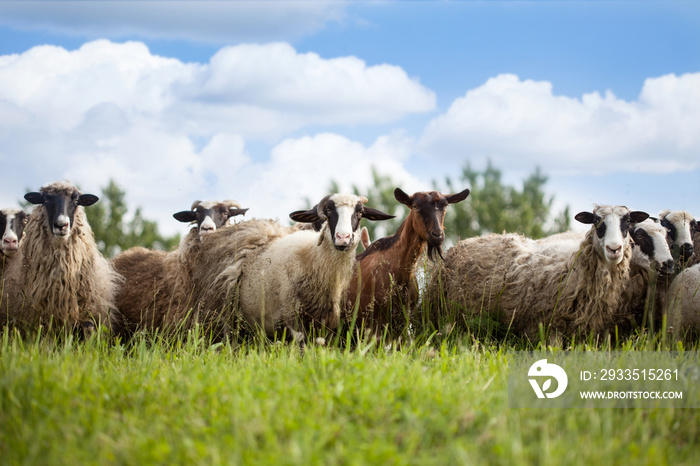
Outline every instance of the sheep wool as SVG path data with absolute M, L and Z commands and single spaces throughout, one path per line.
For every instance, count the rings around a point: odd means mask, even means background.
M 17 259 L 11 262 L 5 276 L 5 285 L 6 309 L 8 319 L 22 326 L 36 327 L 41 324 L 45 325 L 52 321 L 54 326 L 75 328 L 89 321 L 111 327 L 120 321 L 115 305 L 115 296 L 122 279 L 99 252 L 82 206 L 77 207 L 69 237 L 65 240 L 56 240 L 48 225 L 48 215 L 45 207 L 39 204 L 31 214 Z M 42 192 L 46 194 L 58 194 L 75 191 L 75 187 L 64 181 L 43 187 Z

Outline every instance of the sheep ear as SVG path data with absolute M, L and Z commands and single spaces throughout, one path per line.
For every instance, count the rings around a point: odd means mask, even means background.
M 297 222 L 312 223 L 317 222 L 320 218 L 317 211 L 318 206 L 317 205 L 306 211 L 296 211 L 289 214 L 291 219 Z
M 630 211 L 630 216 L 631 222 L 635 223 L 639 223 L 642 222 L 648 218 L 649 218 L 649 214 L 645 212 L 639 211 L 632 211 L 631 213 Z
M 412 199 L 409 195 L 399 188 L 397 187 L 394 191 L 394 195 L 396 200 L 405 205 L 409 207 L 413 206 L 412 205 Z
M 696 220 L 695 229 L 696 231 L 700 232 L 700 222 L 697 222 Z
M 99 201 L 99 197 L 95 195 L 91 194 L 81 194 L 78 199 L 78 205 L 86 207 L 94 204 Z
M 577 215 L 573 218 L 579 222 L 585 224 L 594 224 L 596 221 L 596 215 L 590 212 L 584 212 L 586 211 L 575 214 Z
M 31 192 L 24 195 L 25 200 L 26 200 L 32 204 L 38 205 L 39 204 L 43 204 L 44 202 L 44 195 L 38 192 Z
M 387 220 L 396 217 L 393 215 L 389 215 L 378 210 L 370 207 L 364 206 L 363 209 L 363 217 L 369 220 L 377 221 L 382 220 Z
M 173 217 L 177 220 L 181 222 L 186 223 L 192 222 L 196 220 L 196 212 L 192 211 L 181 211 L 174 214 L 173 213 Z
M 470 189 L 465 189 L 465 190 L 459 193 L 454 194 L 450 194 L 445 196 L 449 204 L 460 202 L 466 199 L 470 193 Z
M 239 215 L 245 215 L 245 214 L 249 208 L 242 209 L 240 208 L 229 208 L 229 216 L 231 217 Z

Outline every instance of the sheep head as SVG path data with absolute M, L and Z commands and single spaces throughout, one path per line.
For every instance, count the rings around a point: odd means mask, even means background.
M 592 212 L 580 212 L 574 217 L 578 221 L 585 224 L 590 224 L 595 231 L 593 238 L 594 249 L 610 264 L 616 265 L 622 262 L 631 225 L 646 220 L 649 216 L 646 212 L 630 211 L 626 206 L 595 206 Z
M 248 208 L 243 209 L 238 202 L 233 200 L 217 201 L 208 201 L 204 202 L 196 200 L 192 205 L 190 210 L 178 212 L 172 215 L 176 220 L 186 223 L 196 223 L 199 233 L 200 239 L 205 235 L 213 232 L 227 224 L 230 219 L 238 215 L 243 215 L 247 212 Z
M 319 240 L 319 246 L 323 241 L 327 234 L 337 250 L 344 251 L 354 250 L 359 242 L 360 220 L 364 218 L 371 220 L 385 220 L 395 217 L 363 205 L 368 201 L 365 197 L 352 194 L 334 194 L 324 197 L 317 205 L 306 211 L 296 211 L 289 214 L 292 220 L 299 222 L 311 223 L 316 231 L 320 231 Z
M 83 194 L 74 186 L 67 182 L 58 182 L 44 186 L 37 192 L 33 192 L 27 193 L 24 197 L 27 201 L 33 204 L 42 206 L 46 213 L 47 226 L 55 238 L 65 240 L 70 236 L 74 223 L 75 215 L 79 208 L 93 205 L 100 199 L 96 196 L 91 194 Z

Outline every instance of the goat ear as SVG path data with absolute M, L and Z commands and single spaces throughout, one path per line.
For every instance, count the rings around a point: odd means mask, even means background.
M 240 208 L 229 208 L 229 216 L 231 217 L 239 215 L 245 215 L 245 214 L 249 208 L 242 209 Z
M 78 199 L 78 205 L 86 207 L 94 204 L 99 201 L 99 197 L 95 195 L 91 194 L 81 194 Z
M 289 214 L 290 218 L 296 222 L 313 223 L 321 220 L 318 214 L 317 207 L 317 205 L 306 211 L 295 211 Z
M 648 218 L 649 218 L 649 214 L 645 212 L 639 211 L 634 211 L 630 212 L 630 218 L 631 222 L 635 223 L 639 223 L 642 222 Z
M 44 195 L 38 192 L 31 192 L 24 195 L 25 200 L 26 200 L 32 204 L 38 205 L 39 204 L 43 204 L 44 202 Z
M 412 198 L 402 190 L 401 189 L 397 187 L 394 191 L 394 193 L 395 199 L 401 203 L 410 207 L 412 206 Z
M 371 241 L 368 229 L 366 227 L 362 227 L 360 237 L 363 248 L 366 249 L 370 246 L 371 242 Z
M 181 211 L 174 214 L 173 213 L 173 217 L 177 220 L 181 222 L 186 223 L 192 222 L 196 220 L 196 212 L 192 211 Z
M 396 217 L 393 215 L 389 215 L 378 210 L 370 207 L 364 206 L 363 209 L 363 217 L 369 220 L 377 221 L 382 220 L 387 220 Z
M 460 202 L 466 199 L 470 193 L 470 189 L 465 189 L 465 190 L 459 193 L 454 194 L 450 194 L 445 196 L 449 204 Z
M 596 221 L 596 215 L 590 212 L 584 212 L 586 211 L 576 214 L 574 218 L 579 222 L 585 224 L 594 224 Z

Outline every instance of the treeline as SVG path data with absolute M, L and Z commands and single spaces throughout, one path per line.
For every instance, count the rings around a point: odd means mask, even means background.
M 457 192 L 469 187 L 471 193 L 467 200 L 449 207 L 445 220 L 445 230 L 448 240 L 455 242 L 461 238 L 477 236 L 492 232 L 517 232 L 533 238 L 538 238 L 569 229 L 571 217 L 568 206 L 553 217 L 551 213 L 554 197 L 545 195 L 544 187 L 548 179 L 538 168 L 524 180 L 521 188 L 504 184 L 501 171 L 490 164 L 482 171 L 473 170 L 468 163 L 456 179 L 446 178 L 442 184 L 434 182 L 434 189 L 446 193 Z M 100 251 L 107 257 L 113 257 L 121 251 L 137 246 L 168 251 L 179 244 L 180 235 L 166 236 L 159 232 L 157 222 L 143 218 L 140 206 L 130 217 L 125 199 L 127 194 L 112 180 L 101 191 L 100 202 L 85 210 Z M 406 207 L 394 199 L 393 191 L 399 184 L 388 175 L 378 173 L 374 167 L 372 171 L 373 183 L 367 190 L 352 186 L 354 193 L 368 198 L 368 205 L 383 211 L 394 214 L 397 218 L 384 222 L 364 222 L 373 240 L 395 232 L 407 214 Z M 340 191 L 338 183 L 334 181 L 329 188 L 329 193 Z
M 464 165 L 461 175 L 454 180 L 448 176 L 442 184 L 434 182 L 434 189 L 444 193 L 454 193 L 469 187 L 471 192 L 466 201 L 448 207 L 445 222 L 445 231 L 447 239 L 454 242 L 464 238 L 483 235 L 488 233 L 517 232 L 534 239 L 569 230 L 571 223 L 571 215 L 568 207 L 553 216 L 551 212 L 555 196 L 548 196 L 543 189 L 548 179 L 538 167 L 524 180 L 521 188 L 504 184 L 501 171 L 490 164 L 482 171 L 473 170 L 469 164 Z M 352 186 L 354 193 L 368 198 L 368 205 L 385 212 L 394 214 L 397 218 L 384 222 L 365 222 L 372 240 L 395 232 L 407 214 L 406 207 L 394 199 L 393 191 L 398 185 L 389 175 L 381 174 L 373 169 L 373 183 L 369 189 Z M 328 192 L 337 192 L 339 188 L 338 182 L 333 181 Z
M 124 220 L 128 210 L 125 199 L 126 195 L 125 191 L 120 188 L 114 180 L 110 180 L 107 186 L 101 190 L 100 202 L 85 210 L 88 221 L 94 233 L 96 242 L 102 254 L 108 257 L 113 257 L 122 251 L 135 246 L 140 246 L 152 249 L 169 250 L 178 245 L 180 240 L 180 235 L 165 236 L 160 233 L 156 221 L 145 219 L 142 214 L 141 207 L 137 207 L 130 221 Z

